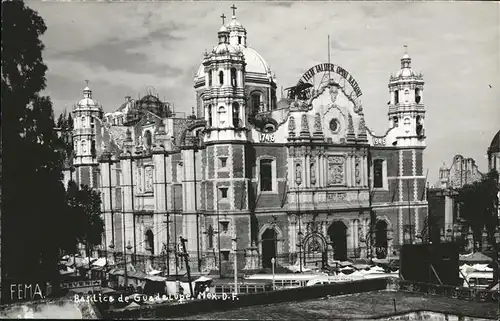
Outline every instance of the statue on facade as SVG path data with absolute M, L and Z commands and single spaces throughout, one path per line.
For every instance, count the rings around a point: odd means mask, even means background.
M 360 185 L 361 183 L 361 175 L 360 171 L 361 167 L 361 162 L 359 157 L 356 157 L 355 162 L 355 175 L 356 185 Z
M 298 163 L 296 165 L 296 171 L 295 175 L 296 183 L 300 185 L 300 184 L 302 181 L 301 175 L 302 175 L 301 165 L 302 164 Z
M 315 133 L 322 133 L 321 117 L 320 113 L 316 113 L 315 116 L 314 127 Z
M 310 134 L 309 125 L 307 117 L 307 114 L 302 114 L 301 119 L 301 133 L 300 131 L 301 136 L 309 136 Z
M 311 184 L 316 184 L 316 163 L 314 162 L 312 162 L 310 168 L 310 174 Z

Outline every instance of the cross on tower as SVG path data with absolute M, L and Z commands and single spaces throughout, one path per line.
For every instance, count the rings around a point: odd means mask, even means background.
M 88 87 L 89 81 L 90 80 L 85 80 L 86 87 Z
M 237 8 L 234 4 L 231 6 L 231 8 L 233 11 L 233 17 L 235 17 L 235 12 Z
M 405 54 L 407 54 L 407 50 L 408 46 L 405 44 L 404 46 L 405 50 Z
M 220 16 L 222 19 L 222 23 L 224 26 L 226 16 L 223 14 Z

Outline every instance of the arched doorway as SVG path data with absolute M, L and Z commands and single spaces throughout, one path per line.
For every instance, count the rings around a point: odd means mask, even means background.
M 377 258 L 380 259 L 387 257 L 388 240 L 387 235 L 387 231 L 388 225 L 386 221 L 382 220 L 378 220 L 375 226 L 375 253 Z
M 269 228 L 264 231 L 262 235 L 262 268 L 272 268 L 271 258 L 276 258 L 277 252 L 277 232 L 273 229 Z
M 149 250 L 151 255 L 154 255 L 154 235 L 152 231 L 150 230 L 149 229 L 146 233 L 146 249 L 148 252 Z
M 322 235 L 317 233 L 313 233 L 305 237 L 304 242 L 304 257 L 303 262 L 305 266 L 312 266 L 323 267 L 326 263 L 326 241 Z
M 337 221 L 331 224 L 327 232 L 329 236 L 332 243 L 333 248 L 334 252 L 334 259 L 342 261 L 347 260 L 348 256 L 347 255 L 347 226 L 343 222 Z

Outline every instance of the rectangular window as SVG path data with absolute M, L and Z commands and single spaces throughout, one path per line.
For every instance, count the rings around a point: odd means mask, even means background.
M 227 198 L 228 192 L 228 188 L 219 188 L 220 192 L 220 196 L 222 200 L 223 199 Z
M 220 166 L 221 168 L 225 168 L 227 165 L 227 157 L 221 157 L 219 158 L 220 160 Z
M 222 260 L 227 261 L 229 260 L 229 254 L 230 252 L 226 250 L 225 251 L 221 251 L 222 256 Z
M 272 191 L 273 189 L 273 179 L 272 166 L 273 160 L 265 159 L 264 159 L 260 161 L 260 190 L 263 191 Z
M 223 232 L 227 232 L 228 230 L 228 228 L 229 222 L 225 221 L 221 222 L 220 222 L 222 229 Z
M 374 188 L 382 188 L 383 186 L 384 177 L 383 176 L 383 166 L 384 160 L 377 159 L 375 160 L 374 161 Z

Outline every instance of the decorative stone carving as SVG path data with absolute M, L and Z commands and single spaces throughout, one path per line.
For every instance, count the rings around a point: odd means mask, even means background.
M 336 156 L 331 156 L 329 157 L 328 158 L 328 184 L 331 185 L 339 185 L 344 183 L 345 172 L 344 167 L 345 162 L 345 158 Z
M 295 131 L 296 129 L 295 118 L 292 116 L 289 117 L 288 127 L 289 137 L 295 137 Z
M 350 140 L 355 139 L 355 135 L 353 121 L 351 114 L 349 114 L 348 117 L 348 124 L 347 135 L 347 139 Z
M 153 192 L 153 168 L 152 166 L 148 166 L 146 167 L 145 168 L 145 187 L 144 191 L 147 193 L 149 192 Z
M 302 114 L 301 119 L 301 128 L 300 135 L 303 136 L 310 136 L 309 123 L 308 124 L 307 114 Z
M 367 140 L 367 136 L 366 129 L 365 121 L 363 116 L 361 116 L 359 124 L 359 133 L 358 138 L 361 140 Z
M 321 117 L 320 113 L 316 113 L 315 115 L 314 126 L 314 136 L 323 136 L 322 126 L 321 121 Z
M 337 202 L 342 201 L 346 201 L 347 197 L 347 194 L 345 193 L 327 193 L 327 200 Z
M 361 185 L 361 161 L 359 157 L 356 157 L 355 160 L 355 179 L 356 185 Z

